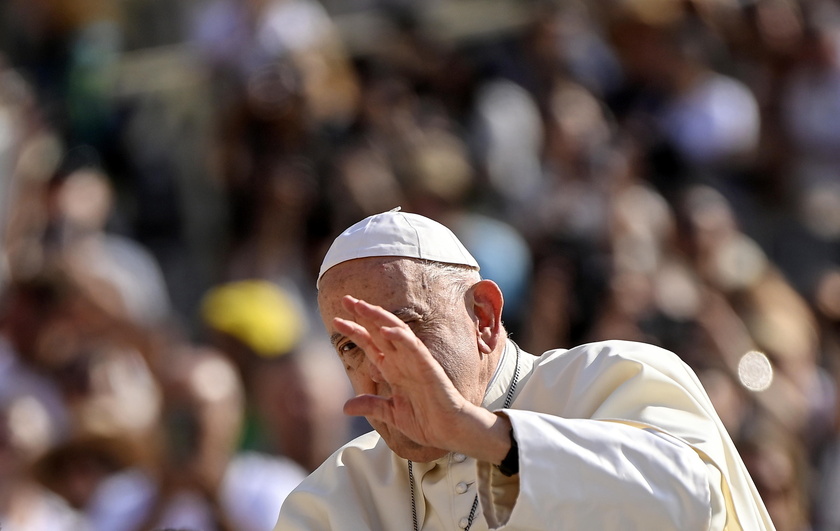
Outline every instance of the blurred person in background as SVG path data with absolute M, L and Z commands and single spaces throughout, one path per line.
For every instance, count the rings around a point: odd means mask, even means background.
M 166 526 L 217 531 L 238 530 L 257 531 L 271 524 L 284 497 L 304 474 L 297 465 L 258 454 L 238 452 L 237 445 L 243 417 L 243 392 L 234 366 L 217 351 L 183 345 L 174 347 L 167 357 L 169 367 L 160 384 L 164 400 L 154 421 L 152 436 L 140 439 L 129 430 L 112 428 L 104 433 L 101 425 L 90 425 L 92 419 L 101 424 L 105 421 L 101 413 L 84 422 L 80 421 L 74 437 L 52 449 L 36 464 L 36 475 L 40 481 L 82 511 L 92 530 L 136 531 Z
M 535 275 L 553 283 L 568 283 L 562 290 L 569 292 L 569 297 L 557 300 L 537 282 L 533 283 L 532 299 L 536 308 L 554 308 L 548 311 L 533 310 L 528 319 L 530 337 L 547 348 L 559 341 L 574 341 L 582 337 L 593 324 L 591 320 L 606 285 L 609 217 L 609 205 L 612 195 L 619 187 L 620 174 L 625 171 L 623 156 L 615 147 L 612 125 L 605 109 L 589 90 L 561 75 L 556 75 L 547 104 L 544 127 L 545 139 L 541 151 L 540 183 L 532 192 L 527 212 L 518 225 L 537 255 Z
M 120 165 L 118 129 L 120 125 L 115 92 L 119 67 L 124 47 L 119 4 L 107 0 L 84 2 L 57 0 L 33 3 L 14 0 L 3 4 L 0 13 L 3 24 L 1 43 L 12 64 L 24 70 L 38 98 L 40 111 L 69 146 L 92 145 L 107 162 L 108 170 L 116 170 Z
M 132 470 L 150 472 L 155 457 L 154 442 L 157 434 L 162 395 L 145 342 L 137 344 L 138 333 L 126 333 L 131 327 L 121 309 L 116 288 L 104 282 L 87 282 L 52 265 L 50 271 L 32 280 L 15 282 L 10 288 L 15 330 L 26 339 L 20 352 L 20 361 L 48 381 L 52 390 L 58 393 L 62 413 L 67 420 L 59 437 L 51 441 L 35 466 L 40 481 L 59 494 L 94 526 L 95 497 L 100 485 Z M 102 300 L 109 300 L 112 304 L 100 306 Z M 25 315 L 33 315 L 33 321 L 24 320 Z M 125 502 L 115 506 L 125 510 Z M 27 312 L 26 302 L 33 308 Z
M 813 520 L 815 529 L 822 530 L 840 529 L 840 510 L 835 501 L 840 493 L 840 397 L 837 397 L 837 406 L 835 418 L 830 423 L 831 434 L 818 456 L 809 456 L 816 463 L 815 467 L 818 472 L 814 478 L 813 503 Z M 820 276 L 814 298 L 814 305 L 817 311 L 822 349 L 822 363 L 831 373 L 836 386 L 840 389 L 840 268 L 834 268 L 826 271 Z
M 725 56 L 726 48 L 719 34 L 691 11 L 691 3 L 661 2 L 628 2 L 613 12 L 609 30 L 627 78 L 621 102 L 613 105 L 621 123 L 648 141 L 653 184 L 670 199 L 687 184 L 698 182 L 713 183 L 734 198 L 749 202 L 749 194 L 742 193 L 739 177 L 756 152 L 761 124 L 757 100 L 749 88 L 740 80 L 720 71 L 721 56 Z
M 267 280 L 251 279 L 220 284 L 208 291 L 203 300 L 202 315 L 207 330 L 208 342 L 226 355 L 236 369 L 245 387 L 245 422 L 238 443 L 242 448 L 293 461 L 302 469 L 312 471 L 336 448 L 348 440 L 353 427 L 340 412 L 340 406 L 348 397 L 350 392 L 326 344 L 309 338 L 309 323 L 301 304 L 286 290 Z
M 749 426 L 742 435 L 739 444 L 739 451 L 750 470 L 773 521 L 777 531 L 809 531 L 823 528 L 811 526 L 810 519 L 810 497 L 813 485 L 806 453 L 793 434 L 766 412 L 757 412 L 748 422 Z
M 779 231 L 786 236 L 772 256 L 799 290 L 810 296 L 815 292 L 823 271 L 836 266 L 840 252 L 840 172 L 838 168 L 840 145 L 840 107 L 837 96 L 840 92 L 840 7 L 834 2 L 814 1 L 803 5 L 803 37 L 779 98 L 780 130 L 786 139 L 787 203 L 785 223 L 789 228 L 780 227 Z
M 3 373 L 17 383 L 5 388 L 27 390 L 30 415 L 29 437 L 42 446 L 34 466 L 35 478 L 74 508 L 92 530 L 135 531 L 154 525 L 173 525 L 212 530 L 259 530 L 272 525 L 284 497 L 305 475 L 304 468 L 290 460 L 265 453 L 238 451 L 244 416 L 244 392 L 237 367 L 218 351 L 190 346 L 173 336 L 155 337 L 161 331 L 149 331 L 131 323 L 130 314 L 120 306 L 115 287 L 101 281 L 81 285 L 44 281 L 41 291 L 15 286 L 9 301 L 18 333 L 32 339 L 24 366 L 46 379 L 37 387 L 20 370 Z M 40 293 L 37 326 L 25 325 L 26 308 L 22 293 Z M 57 408 L 62 424 L 50 417 L 49 406 Z M 108 299 L 112 304 L 102 308 L 97 302 Z
M 173 369 L 167 382 L 170 397 L 164 419 L 167 426 L 168 441 L 162 486 L 155 517 L 146 521 L 157 525 L 201 529 L 256 531 L 266 529 L 276 517 L 277 508 L 305 474 L 305 470 L 291 459 L 277 454 L 242 448 L 241 439 L 246 418 L 246 390 L 235 366 L 223 352 L 207 347 L 186 347 L 173 354 Z
M 300 282 L 302 276 L 312 274 L 308 245 L 316 238 L 324 220 L 315 213 L 322 207 L 324 155 L 331 149 L 331 138 L 345 128 L 355 113 L 359 92 L 350 60 L 333 23 L 320 3 L 310 0 L 218 0 L 197 5 L 189 21 L 188 40 L 213 82 L 211 100 L 215 108 L 214 135 L 214 158 L 220 172 L 229 210 L 229 255 L 225 259 L 222 278 L 266 278 L 280 282 Z
M 16 388 L 24 390 L 35 399 L 48 419 L 44 443 L 46 448 L 65 438 L 72 428 L 69 411 L 60 390 L 59 384 L 48 377 L 48 364 L 43 361 L 40 354 L 42 337 L 50 327 L 57 311 L 58 301 L 63 296 L 57 286 L 43 278 L 27 280 L 14 280 L 6 285 L 0 298 L 0 372 L 2 387 L 10 391 Z
M 0 519 L 4 528 L 10 531 L 37 531 L 47 529 L 58 531 L 90 531 L 82 514 L 72 508 L 67 501 L 48 489 L 34 478 L 31 467 L 43 454 L 48 437 L 49 419 L 35 398 L 24 393 L 16 393 L 4 385 L 0 394 Z
M 105 279 L 117 290 L 119 299 L 129 320 L 141 326 L 153 328 L 167 322 L 174 315 L 170 303 L 167 286 L 159 264 L 151 253 L 134 239 L 111 232 L 106 226 L 113 213 L 114 201 L 112 186 L 102 171 L 92 167 L 80 167 L 58 175 L 49 185 L 47 201 L 48 219 L 44 237 L 45 252 L 57 254 L 55 259 L 79 278 Z
M 810 450 L 815 451 L 821 446 L 828 432 L 829 419 L 836 414 L 836 386 L 822 364 L 816 317 L 804 298 L 792 286 L 756 243 L 741 231 L 729 202 L 718 192 L 704 186 L 688 190 L 682 210 L 683 241 L 700 279 L 712 289 L 720 293 L 728 309 L 728 328 L 739 325 L 744 340 L 736 341 L 738 336 L 730 332 L 718 334 L 719 340 L 729 342 L 727 355 L 729 367 L 736 367 L 744 353 L 754 349 L 767 356 L 776 370 L 772 382 L 774 392 L 761 395 L 790 430 L 797 434 Z

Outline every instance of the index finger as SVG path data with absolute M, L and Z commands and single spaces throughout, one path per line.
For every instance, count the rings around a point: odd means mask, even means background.
M 346 310 L 352 314 L 356 320 L 366 328 L 395 327 L 407 327 L 406 323 L 391 312 L 379 306 L 374 305 L 360 299 L 347 295 L 342 298 L 342 304 Z

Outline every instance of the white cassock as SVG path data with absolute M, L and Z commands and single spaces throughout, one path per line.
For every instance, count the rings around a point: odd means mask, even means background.
M 743 463 L 694 372 L 672 353 L 648 344 L 607 340 L 566 350 L 550 350 L 538 358 L 523 352 L 519 357 L 519 377 L 511 408 L 502 410 L 510 419 L 519 448 L 520 473 L 506 478 L 494 466 L 453 452 L 431 463 L 413 463 L 418 528 L 429 531 L 465 529 L 476 493 L 481 501 L 470 530 L 663 531 L 766 531 L 775 529 Z M 275 531 L 362 530 L 411 531 L 413 523 L 407 461 L 395 455 L 376 432 L 370 432 L 343 446 L 294 490 L 284 502 Z M 516 366 L 516 347 L 509 341 L 485 396 L 484 407 L 499 412 L 511 384 Z

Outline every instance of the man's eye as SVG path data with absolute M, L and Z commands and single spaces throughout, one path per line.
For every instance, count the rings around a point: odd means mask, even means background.
M 346 370 L 351 371 L 355 370 L 358 366 L 362 358 L 364 357 L 361 350 L 357 348 L 356 344 L 352 342 L 348 342 L 338 346 L 337 350 Z
M 348 353 L 352 351 L 356 348 L 356 344 L 351 342 L 347 342 L 339 346 L 338 350 L 341 355 Z

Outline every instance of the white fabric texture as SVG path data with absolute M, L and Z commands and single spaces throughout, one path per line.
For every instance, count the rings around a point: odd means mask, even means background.
M 512 408 L 502 411 L 510 418 L 519 447 L 520 473 L 508 479 L 493 466 L 453 453 L 431 463 L 414 463 L 419 528 L 429 531 L 463 528 L 477 489 L 481 505 L 471 529 L 477 531 L 492 529 L 520 530 L 539 529 L 588 530 L 766 531 L 775 529 L 741 460 L 694 373 L 672 353 L 647 344 L 611 341 L 547 352 L 539 358 L 523 353 L 520 363 L 520 379 Z M 393 454 L 374 431 L 343 446 L 286 499 L 275 530 L 379 530 L 412 529 L 411 502 L 406 461 Z M 485 397 L 484 406 L 493 411 L 500 407 L 515 368 L 510 343 Z

